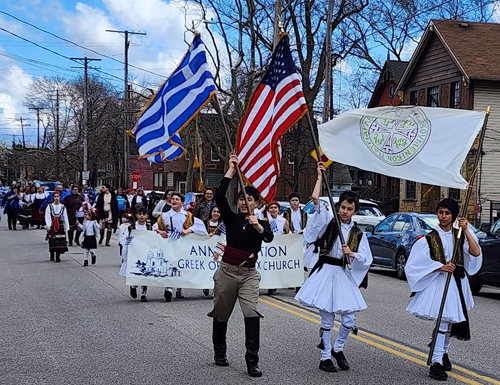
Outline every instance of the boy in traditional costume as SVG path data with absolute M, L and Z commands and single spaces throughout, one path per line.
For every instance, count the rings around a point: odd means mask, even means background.
M 235 173 L 238 160 L 236 155 L 232 153 L 229 164 L 229 168 L 216 191 L 216 201 L 226 228 L 227 245 L 218 269 L 214 275 L 214 309 L 207 315 L 213 318 L 213 330 L 214 358 L 216 366 L 229 366 L 226 356 L 226 339 L 227 323 L 238 298 L 244 316 L 245 328 L 246 361 L 248 374 L 253 377 L 259 377 L 263 375 L 258 366 L 260 339 L 260 314 L 257 309 L 260 277 L 255 265 L 262 242 L 271 242 L 274 238 L 268 221 L 257 219 L 256 215 L 250 215 L 255 210 L 259 197 L 258 190 L 249 186 L 245 186 L 249 207 L 245 201 L 244 191 L 240 191 L 238 200 L 239 214 L 232 211 L 226 197 L 226 192 Z
M 321 317 L 320 342 L 318 346 L 321 350 L 320 369 L 327 372 L 336 372 L 337 370 L 332 360 L 333 356 L 341 370 L 348 370 L 349 366 L 343 351 L 349 332 L 355 328 L 356 313 L 363 310 L 367 307 L 359 289 L 360 285 L 367 288 L 364 280 L 372 261 L 372 257 L 367 238 L 351 219 L 359 207 L 359 200 L 356 194 L 349 191 L 342 193 L 339 199 L 339 214 L 341 221 L 341 231 L 347 244 L 341 245 L 339 234 L 339 230 L 335 220 L 325 207 L 321 205 L 319 199 L 322 179 L 321 174 L 325 169 L 322 163 L 318 163 L 318 178 L 312 194 L 312 199 L 315 205 L 315 212 L 310 218 L 304 234 L 305 239 L 317 239 L 314 243 L 319 253 L 319 260 L 313 268 L 309 277 L 300 289 L 295 297 L 301 304 L 318 309 Z M 331 341 L 332 332 L 336 313 L 341 316 L 341 324 L 332 350 Z M 347 265 L 345 256 L 348 257 L 349 265 Z
M 467 311 L 473 307 L 474 303 L 467 275 L 473 275 L 478 272 L 482 264 L 482 253 L 476 236 L 468 228 L 468 220 L 460 217 L 457 224 L 462 228 L 463 234 L 460 239 L 456 263 L 451 263 L 454 247 L 457 240 L 458 229 L 454 229 L 453 225 L 459 213 L 458 203 L 452 199 L 447 198 L 438 203 L 436 210 L 439 222 L 439 226 L 414 244 L 405 267 L 405 273 L 412 293 L 412 298 L 406 310 L 420 318 L 431 320 L 437 320 L 448 274 L 453 274 L 448 291 L 433 353 L 429 376 L 437 380 L 447 380 L 447 371 L 451 371 L 452 365 L 447 354 L 452 336 L 462 340 L 470 340 L 470 332 Z
M 164 238 L 178 239 L 180 236 L 184 236 L 193 233 L 200 235 L 208 235 L 205 225 L 200 219 L 194 217 L 192 213 L 183 209 L 183 196 L 177 192 L 172 193 L 170 204 L 171 209 L 158 217 L 157 223 L 154 224 L 153 229 Z M 172 288 L 165 288 L 164 295 L 166 302 L 171 302 L 173 292 Z M 183 300 L 184 296 L 181 289 L 176 289 L 176 298 Z
M 300 195 L 294 192 L 290 194 L 288 198 L 290 206 L 282 215 L 289 223 L 290 233 L 297 233 L 302 234 L 307 224 L 308 215 L 305 211 L 300 208 Z

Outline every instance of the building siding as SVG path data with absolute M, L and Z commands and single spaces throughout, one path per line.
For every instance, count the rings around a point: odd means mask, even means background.
M 481 82 L 477 81 L 474 85 L 474 110 L 481 111 L 486 110 L 487 106 L 491 106 L 491 110 L 486 131 L 483 147 L 484 154 L 480 171 L 480 199 L 483 209 L 481 215 L 481 221 L 486 223 L 490 222 L 490 201 L 500 202 L 500 174 L 499 170 L 500 162 L 500 82 Z

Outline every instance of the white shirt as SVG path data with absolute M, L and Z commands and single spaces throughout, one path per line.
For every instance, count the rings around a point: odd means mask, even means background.
M 184 229 L 184 225 L 187 215 L 187 210 L 181 209 L 178 213 L 172 209 L 167 212 L 162 214 L 162 218 L 165 225 L 169 234 L 174 228 L 180 231 Z M 195 234 L 204 235 L 209 235 L 204 224 L 200 219 L 193 217 L 194 223 L 190 228 Z M 158 229 L 158 223 L 154 223 L 153 230 Z
M 301 231 L 302 229 L 302 221 L 300 208 L 296 210 L 291 209 L 291 221 L 293 225 L 294 233 L 297 233 Z

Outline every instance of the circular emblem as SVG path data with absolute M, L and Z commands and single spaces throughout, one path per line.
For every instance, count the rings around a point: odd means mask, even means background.
M 413 159 L 425 146 L 430 136 L 431 130 L 431 124 L 422 109 L 415 107 L 400 109 L 388 108 L 377 117 L 371 116 L 364 116 L 360 121 L 360 128 L 362 141 L 370 150 L 375 155 L 381 160 L 390 165 L 397 166 L 404 165 Z

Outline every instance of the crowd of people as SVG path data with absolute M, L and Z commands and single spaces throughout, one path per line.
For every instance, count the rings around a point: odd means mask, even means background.
M 214 308 L 207 315 L 213 318 L 214 361 L 217 366 L 228 366 L 226 339 L 228 320 L 238 299 L 244 316 L 247 370 L 250 376 L 259 378 L 262 374 L 259 368 L 260 313 L 258 307 L 260 276 L 255 266 L 263 242 L 271 242 L 276 234 L 304 233 L 304 265 L 310 272 L 303 286 L 297 289 L 295 299 L 305 306 L 317 309 L 321 317 L 320 338 L 320 369 L 326 372 L 349 370 L 350 366 L 344 354 L 344 347 L 351 332 L 355 332 L 356 314 L 368 307 L 359 289 L 366 286 L 367 273 L 373 259 L 366 236 L 351 219 L 360 206 L 358 196 L 350 191 L 340 194 L 338 206 L 338 223 L 319 202 L 324 166 L 318 162 L 318 177 L 311 196 L 316 208 L 310 216 L 300 208 L 300 196 L 293 192 L 289 197 L 290 208 L 280 215 L 280 204 L 275 200 L 258 209 L 259 191 L 247 185 L 238 195 L 238 212 L 233 211 L 226 198 L 226 192 L 235 173 L 239 158 L 232 154 L 229 169 L 217 189 L 207 187 L 198 203 L 168 188 L 161 199 L 154 192 L 147 196 L 142 188 L 126 190 L 105 185 L 95 193 L 91 188 L 72 185 L 65 189 L 59 184 L 51 195 L 41 187 L 31 186 L 24 188 L 12 186 L 1 202 L 9 230 L 16 231 L 18 221 L 23 229 L 46 226 L 50 261 L 60 262 L 62 255 L 74 244 L 85 249 L 83 266 L 96 263 L 96 250 L 99 245 L 109 246 L 112 233 L 117 231 L 122 261 L 120 275 L 125 276 L 127 271 L 128 248 L 136 231 L 154 231 L 163 238 L 177 239 L 192 233 L 211 236 L 225 233 L 225 243 L 220 256 L 215 254 L 220 266 L 214 274 Z M 452 366 L 448 353 L 452 336 L 465 341 L 470 339 L 468 312 L 474 305 L 466 274 L 475 274 L 482 264 L 482 253 L 476 236 L 468 230 L 468 221 L 458 217 L 459 209 L 457 202 L 451 199 L 444 199 L 435 207 L 440 225 L 415 243 L 405 269 L 412 295 L 407 311 L 421 318 L 434 320 L 438 318 L 439 306 L 447 274 L 453 275 L 435 342 L 429 376 L 437 380 L 446 380 Z M 341 324 L 332 344 L 335 315 L 340 316 Z M 172 302 L 173 288 L 164 287 L 164 297 L 167 302 Z M 140 300 L 148 303 L 147 286 L 142 286 Z M 461 239 L 457 249 L 458 259 L 452 259 L 455 239 Z M 130 296 L 138 298 L 137 286 L 130 286 Z M 183 299 L 182 289 L 176 289 L 176 298 Z M 457 221 L 460 232 L 452 226 Z M 272 294 L 277 290 L 271 289 L 267 294 Z

